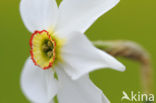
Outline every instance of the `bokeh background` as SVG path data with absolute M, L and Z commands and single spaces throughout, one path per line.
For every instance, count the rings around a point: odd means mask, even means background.
M 23 65 L 25 61 L 29 55 L 29 49 L 30 51 L 29 44 L 30 34 L 25 27 L 21 19 L 19 11 L 19 6 L 20 0 L 0 0 L 0 103 L 30 103 L 25 97 L 21 91 L 20 86 L 20 77 Z M 127 40 L 131 40 L 136 42 L 140 44 L 147 49 L 151 56 L 153 63 L 153 68 L 156 67 L 156 32 L 156 0 L 121 0 L 121 2 L 114 8 L 97 20 L 95 24 L 86 32 L 87 35 L 90 40 L 116 40 L 120 39 Z M 104 93 L 105 93 L 112 103 L 121 103 L 122 92 L 123 90 L 129 93 L 132 91 L 141 91 L 140 79 L 139 70 L 140 64 L 133 61 L 121 58 L 117 58 L 128 68 L 125 72 L 120 72 L 109 69 L 105 69 L 96 71 L 90 74 L 92 79 L 97 86 L 102 89 Z

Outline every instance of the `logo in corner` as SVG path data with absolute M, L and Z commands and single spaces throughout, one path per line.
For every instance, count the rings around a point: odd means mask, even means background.
M 124 100 L 125 99 L 130 101 L 130 99 L 126 92 L 124 91 L 123 90 L 123 95 L 122 100 Z
M 121 92 L 123 93 L 123 95 L 121 99 L 122 101 L 125 100 L 131 101 L 134 102 L 132 101 L 137 102 L 143 101 L 141 102 L 145 101 L 154 102 L 154 94 L 143 94 L 140 92 L 134 93 L 134 91 L 131 91 L 131 93 L 129 96 L 125 91 Z

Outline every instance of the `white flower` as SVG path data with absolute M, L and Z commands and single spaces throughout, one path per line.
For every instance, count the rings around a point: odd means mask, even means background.
M 109 102 L 100 89 L 97 88 L 90 80 L 88 74 L 90 72 L 102 68 L 112 68 L 123 72 L 125 68 L 122 64 L 112 57 L 104 52 L 99 50 L 93 46 L 91 42 L 87 38 L 84 33 L 95 21 L 99 17 L 117 4 L 120 0 L 63 0 L 58 8 L 55 0 L 22 0 L 20 5 L 20 9 L 21 15 L 25 25 L 28 29 L 33 34 L 30 41 L 31 51 L 31 58 L 29 57 L 24 67 L 21 78 L 21 86 L 24 93 L 31 102 L 40 103 L 53 103 L 53 98 L 56 94 L 60 103 L 107 103 Z M 54 73 L 57 73 L 58 79 L 54 78 Z

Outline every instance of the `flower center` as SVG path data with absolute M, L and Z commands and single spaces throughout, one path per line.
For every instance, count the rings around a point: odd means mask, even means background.
M 44 69 L 44 70 L 47 69 L 48 69 L 53 66 L 54 63 L 56 58 L 56 42 L 54 37 L 53 34 L 48 34 L 50 33 L 44 30 L 42 31 L 37 31 L 33 33 L 31 38 L 30 41 L 31 52 L 30 50 L 32 61 L 33 59 L 34 64 Z
M 45 54 L 47 57 L 51 58 L 53 55 L 53 43 L 49 40 L 45 40 L 45 41 L 42 46 L 42 50 Z

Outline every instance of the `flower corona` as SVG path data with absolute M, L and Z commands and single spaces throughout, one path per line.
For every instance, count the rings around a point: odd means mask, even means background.
M 54 64 L 56 56 L 56 42 L 52 34 L 49 34 L 49 32 L 45 30 L 41 31 L 35 31 L 32 35 L 30 41 L 30 45 L 31 49 L 30 51 L 31 57 L 35 65 L 39 66 L 40 67 L 45 70 L 45 69 L 49 69 Z

